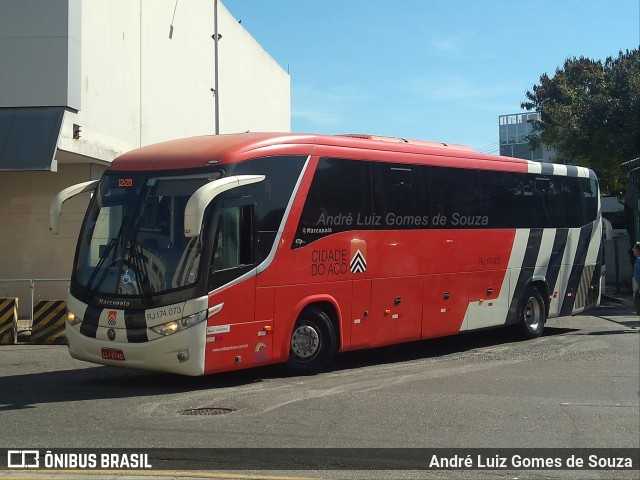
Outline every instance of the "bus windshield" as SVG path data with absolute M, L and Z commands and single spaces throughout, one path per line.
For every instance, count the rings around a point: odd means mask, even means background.
M 105 295 L 134 296 L 144 300 L 153 295 L 191 285 L 197 282 L 202 250 L 202 235 L 187 239 L 184 234 L 184 210 L 189 198 L 199 187 L 220 176 L 209 173 L 201 175 L 177 176 L 148 176 L 113 174 L 104 175 L 92 200 L 81 232 L 74 270 L 74 280 L 86 290 Z

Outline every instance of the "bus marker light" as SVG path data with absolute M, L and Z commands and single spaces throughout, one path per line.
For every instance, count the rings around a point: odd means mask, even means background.
M 265 332 L 271 332 L 272 330 L 272 326 L 268 325 L 266 326 L 264 326 L 263 329 Z
M 71 325 L 75 325 L 81 322 L 82 321 L 81 319 L 77 317 L 71 312 L 67 312 L 67 322 Z

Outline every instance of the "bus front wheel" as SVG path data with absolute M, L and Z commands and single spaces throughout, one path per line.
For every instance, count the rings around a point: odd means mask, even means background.
M 337 351 L 337 340 L 334 326 L 327 314 L 314 306 L 303 310 L 295 325 L 290 340 L 290 347 L 289 358 L 285 366 L 289 372 L 297 374 L 307 374 L 316 373 L 327 367 Z
M 546 306 L 542 295 L 538 289 L 533 286 L 528 286 L 525 291 L 520 302 L 519 319 L 517 326 L 518 331 L 521 336 L 526 339 L 531 339 L 539 337 L 542 333 L 546 319 Z

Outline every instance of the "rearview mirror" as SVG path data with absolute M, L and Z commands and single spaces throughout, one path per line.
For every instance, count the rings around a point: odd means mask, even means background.
M 184 231 L 185 237 L 190 238 L 195 237 L 199 234 L 202 227 L 204 213 L 207 207 L 216 196 L 228 190 L 241 186 L 259 182 L 265 179 L 265 175 L 239 175 L 237 176 L 224 177 L 209 183 L 199 188 L 189 199 L 185 208 L 184 219 Z
M 59 234 L 59 224 L 62 204 L 70 198 L 79 194 L 95 190 L 98 184 L 99 180 L 95 180 L 91 181 L 85 182 L 68 187 L 58 193 L 54 198 L 50 206 L 49 213 L 50 232 L 54 234 Z

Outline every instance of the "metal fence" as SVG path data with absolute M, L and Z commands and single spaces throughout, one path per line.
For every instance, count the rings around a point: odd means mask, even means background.
M 31 326 L 33 322 L 34 306 L 36 301 L 43 300 L 67 300 L 70 281 L 69 279 L 55 279 L 39 278 L 37 279 L 0 279 L 0 297 L 5 298 L 18 298 L 18 314 L 20 318 L 24 320 L 28 319 Z

